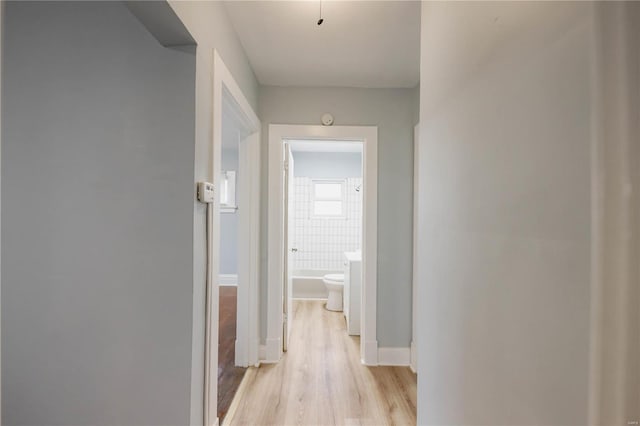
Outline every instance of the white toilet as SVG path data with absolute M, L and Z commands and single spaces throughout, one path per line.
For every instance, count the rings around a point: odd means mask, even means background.
M 326 309 L 332 311 L 343 311 L 343 298 L 344 278 L 344 274 L 328 274 L 323 277 L 323 281 L 328 291 L 328 298 L 326 306 Z

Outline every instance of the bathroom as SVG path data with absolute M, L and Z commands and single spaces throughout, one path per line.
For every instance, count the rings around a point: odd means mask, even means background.
M 288 267 L 291 289 L 290 295 L 293 300 L 323 300 L 324 309 L 341 313 L 345 317 L 348 334 L 360 335 L 360 296 L 363 201 L 362 178 L 362 143 L 350 141 L 306 141 L 288 141 L 291 152 L 288 205 L 289 255 Z

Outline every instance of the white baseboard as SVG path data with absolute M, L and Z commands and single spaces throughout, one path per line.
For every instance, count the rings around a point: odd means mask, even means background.
M 413 372 L 417 374 L 417 351 L 416 346 L 414 341 L 411 342 L 410 351 L 410 367 L 412 371 Z
M 235 357 L 234 362 L 235 366 L 246 367 L 247 367 L 247 365 L 243 365 L 243 360 L 239 359 L 240 358 L 239 354 L 241 353 L 240 343 L 236 338 L 234 346 L 234 351 Z
M 266 339 L 266 345 L 260 347 L 261 354 L 260 355 L 260 362 L 265 363 L 277 363 L 280 359 L 282 351 L 282 342 L 281 338 Z
M 262 348 L 262 345 L 260 345 L 260 340 L 256 339 L 254 342 L 253 346 L 249 348 L 249 363 L 257 367 L 259 366 L 261 358 L 260 356 Z
M 247 367 L 251 364 L 250 363 L 248 359 L 242 359 L 240 355 L 240 354 L 244 353 L 244 349 L 240 341 L 236 339 L 235 342 L 235 366 L 240 367 Z
M 411 351 L 409 347 L 382 347 L 378 349 L 378 365 L 391 366 L 409 366 L 411 361 Z
M 254 345 L 247 348 L 245 352 L 245 348 L 243 348 L 241 342 L 236 339 L 235 342 L 235 366 L 242 367 L 248 367 L 252 365 L 257 365 L 262 358 L 266 350 L 265 346 L 259 344 L 259 340 L 254 341 Z M 240 355 L 244 353 L 246 353 L 246 359 L 240 357 Z
M 238 278 L 237 274 L 220 274 L 219 277 L 219 285 L 222 286 L 237 286 L 238 280 Z
M 266 345 L 259 345 L 258 348 L 258 358 L 259 362 L 264 362 L 264 361 L 266 358 Z
M 362 342 L 363 346 L 361 349 L 361 357 L 362 357 L 361 361 L 364 365 L 373 366 L 378 366 L 378 343 L 376 339 L 372 341 L 368 341 Z

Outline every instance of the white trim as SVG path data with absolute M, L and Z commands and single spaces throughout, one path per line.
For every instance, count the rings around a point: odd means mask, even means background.
M 378 166 L 377 147 L 377 126 L 335 126 L 297 125 L 271 125 L 269 127 L 268 164 L 268 254 L 267 329 L 267 347 L 281 341 L 283 320 L 282 303 L 283 298 L 284 262 L 284 186 L 283 167 L 284 155 L 283 140 L 289 139 L 302 140 L 310 140 L 314 139 L 363 142 L 363 197 L 364 201 L 363 216 L 363 265 L 361 351 L 362 363 L 369 365 L 378 365 L 378 350 L 376 324 L 377 292 L 377 171 Z M 267 358 L 278 360 L 282 353 L 282 347 L 278 346 L 277 357 L 274 347 L 267 351 Z
M 279 360 L 282 353 L 282 337 L 275 338 L 268 338 L 264 347 L 264 357 L 260 359 L 262 363 L 277 363 Z
M 379 357 L 378 348 L 378 344 L 377 340 L 367 340 L 365 341 L 362 337 L 362 328 L 361 331 L 361 361 L 364 365 L 371 366 L 375 366 L 379 365 L 378 355 Z
M 4 1 L 0 1 L 0 99 L 2 99 L 1 92 L 2 94 L 1 80 L 2 82 L 2 48 L 3 44 L 2 39 L 3 30 L 4 10 Z M 2 386 L 0 386 L 0 425 L 2 422 L 2 409 L 1 405 L 2 398 L 2 394 L 1 390 Z M 2 362 L 0 357 L 0 383 L 2 383 L 2 375 L 1 366 Z M 0 109 L 0 130 L 1 128 L 1 118 L 2 114 Z M 2 144 L 0 139 L 0 153 Z M 2 353 L 1 348 L 1 342 L 0 345 L 0 354 Z M 0 295 L 1 293 L 1 282 L 0 284 Z M 0 332 L 0 343 L 1 341 L 1 334 Z M 1 323 L 0 325 L 0 331 L 1 329 Z M 0 215 L 1 217 L 1 211 Z M 1 313 L 0 316 L 1 319 Z M 1 210 L 1 205 L 0 209 Z
M 411 352 L 410 348 L 404 347 L 380 347 L 378 350 L 378 365 L 385 366 L 409 366 L 410 364 Z
M 410 362 L 409 366 L 412 371 L 413 372 L 417 374 L 417 349 L 416 344 L 412 340 L 410 347 Z
M 219 277 L 219 286 L 237 286 L 238 284 L 238 275 L 236 274 L 220 274 Z
M 593 7 L 594 49 L 592 64 L 591 107 L 591 293 L 590 308 L 589 425 L 633 424 L 640 419 L 640 391 L 637 380 L 640 376 L 640 331 L 638 317 L 639 287 L 640 207 L 636 192 L 640 184 L 639 164 L 640 152 L 640 129 L 637 118 L 640 114 L 640 93 L 637 82 L 638 52 L 634 37 L 640 16 L 632 11 L 631 3 L 619 2 L 604 3 L 596 2 Z
M 260 134 L 258 130 L 239 142 L 239 157 L 240 165 L 244 178 L 239 180 L 237 201 L 241 207 L 238 210 L 238 250 L 237 254 L 238 262 L 237 328 L 236 333 L 240 346 L 236 352 L 236 365 L 245 367 L 258 363 L 259 329 L 259 308 L 260 228 Z M 260 126 L 259 121 L 255 126 Z
M 212 120 L 211 180 L 216 188 L 220 188 L 221 168 L 223 105 L 231 107 L 240 118 L 249 135 L 239 144 L 239 160 L 243 175 L 237 196 L 239 207 L 239 222 L 238 251 L 244 255 L 239 256 L 238 273 L 236 364 L 244 367 L 258 362 L 258 343 L 259 246 L 260 196 L 259 192 L 260 170 L 260 121 L 215 48 L 212 52 L 213 95 Z M 217 365 L 219 294 L 219 283 L 214 281 L 207 290 L 208 298 L 205 316 L 205 348 L 209 348 L 208 356 L 205 360 L 204 410 L 205 426 L 217 423 Z M 220 218 L 221 207 L 219 197 L 214 197 L 212 232 L 208 248 L 212 261 L 212 269 L 217 270 L 219 262 Z M 198 398 L 198 394 L 191 397 Z
M 411 369 L 417 373 L 417 330 L 418 326 L 417 317 L 417 309 L 418 291 L 420 280 L 420 250 L 419 239 L 421 234 L 421 230 L 419 224 L 420 211 L 419 196 L 420 168 L 420 154 L 419 123 L 414 126 L 414 162 L 413 185 L 413 256 L 412 263 L 413 267 L 412 276 L 412 330 L 411 353 Z

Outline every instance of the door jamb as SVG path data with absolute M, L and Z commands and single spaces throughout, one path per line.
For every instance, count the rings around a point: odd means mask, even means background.
M 5 1 L 0 1 L 0 99 L 2 98 L 1 94 L 2 90 L 2 77 L 1 79 L 2 71 L 2 48 L 3 44 L 2 39 L 3 30 L 4 14 Z M 0 386 L 0 425 L 2 420 L 2 409 L 1 405 L 2 397 L 2 392 L 1 390 L 2 386 Z M 2 375 L 1 366 L 2 364 L 1 355 L 0 356 L 0 383 L 2 383 Z M 2 115 L 1 110 L 1 102 L 0 105 L 0 129 L 1 127 L 1 119 Z M 1 337 L 0 339 L 0 354 L 1 354 Z M 0 136 L 0 153 L 1 151 L 1 138 Z M 0 295 L 1 293 L 1 282 L 0 284 Z M 1 229 L 0 232 L 1 235 Z M 1 331 L 1 325 L 0 328 Z
M 420 208 L 419 201 L 420 163 L 419 123 L 414 126 L 414 165 L 413 188 L 413 267 L 412 290 L 412 338 L 410 346 L 410 367 L 413 372 L 417 374 L 417 293 L 420 280 L 419 256 L 420 252 L 419 237 L 421 235 L 419 221 Z

